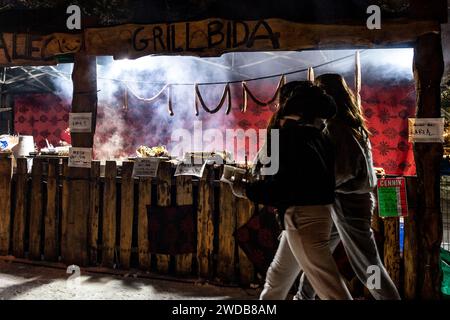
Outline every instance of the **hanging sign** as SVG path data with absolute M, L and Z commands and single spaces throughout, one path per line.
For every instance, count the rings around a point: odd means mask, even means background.
M 69 126 L 71 133 L 88 133 L 92 132 L 92 113 L 69 113 Z
M 91 168 L 92 154 L 92 148 L 87 148 L 71 147 L 69 150 L 69 157 L 68 166 L 70 167 L 87 168 Z
M 378 201 L 379 217 L 398 217 L 402 216 L 404 217 L 408 215 L 408 209 L 406 191 L 406 187 L 405 178 L 400 177 L 398 178 L 386 178 L 378 180 L 378 186 L 377 190 L 378 194 Z
M 133 172 L 133 176 L 138 177 L 156 177 L 157 175 L 160 159 L 154 158 L 136 158 L 135 160 Z
M 408 118 L 409 128 L 409 141 L 419 143 L 440 143 L 444 142 L 444 136 L 443 138 L 444 130 L 444 118 Z

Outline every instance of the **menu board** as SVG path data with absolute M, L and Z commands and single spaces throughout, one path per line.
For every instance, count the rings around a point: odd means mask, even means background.
M 400 177 L 398 178 L 386 178 L 378 180 L 378 208 L 380 217 L 404 217 L 408 215 L 408 210 L 406 192 L 406 187 L 405 178 Z
M 91 132 L 92 120 L 92 113 L 69 113 L 69 127 L 71 132 L 74 133 L 89 133 Z
M 92 154 L 92 148 L 91 148 L 70 147 L 72 148 L 69 148 L 69 157 L 68 166 L 70 167 L 87 168 L 91 168 Z
M 177 165 L 177 167 L 174 176 L 195 176 L 200 178 L 204 175 L 203 174 L 206 164 L 206 162 L 202 163 L 203 164 L 198 164 L 186 162 L 182 162 Z
M 136 158 L 135 160 L 133 172 L 133 176 L 138 177 L 156 177 L 157 175 L 160 159 L 156 158 Z

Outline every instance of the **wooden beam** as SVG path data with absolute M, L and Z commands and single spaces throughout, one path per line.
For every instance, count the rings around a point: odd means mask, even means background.
M 68 178 L 68 198 L 67 209 L 68 213 L 66 230 L 67 234 L 66 243 L 66 262 L 74 263 L 85 266 L 88 262 L 88 218 L 90 210 L 90 188 L 91 168 L 83 168 L 69 167 Z M 97 107 L 97 87 L 96 58 L 80 52 L 75 55 L 74 65 L 72 74 L 73 88 L 72 112 L 92 112 L 92 133 L 71 133 L 72 147 L 93 148 L 93 137 L 95 130 Z
M 419 298 L 426 299 L 438 299 L 441 295 L 441 283 L 442 275 L 440 271 L 440 249 L 443 228 L 442 215 L 440 208 L 440 164 L 443 153 L 443 145 L 439 143 L 414 143 L 414 152 L 418 178 L 417 187 L 417 210 L 416 215 L 418 246 L 418 262 L 417 279 Z M 414 62 L 414 71 L 417 93 L 417 105 L 416 118 L 441 118 L 440 103 L 440 84 L 444 68 L 443 56 L 440 33 L 433 33 L 419 37 L 415 47 Z
M 134 185 L 133 170 L 134 162 L 130 161 L 124 161 L 122 165 L 122 172 L 121 176 L 122 180 L 121 187 L 121 200 L 120 223 L 120 266 L 124 269 L 129 269 L 132 243 L 133 220 L 134 206 Z
M 226 52 L 285 51 L 304 50 L 309 49 L 368 48 L 392 46 L 411 46 L 420 35 L 439 31 L 440 25 L 435 21 L 420 21 L 414 22 L 408 21 L 384 22 L 381 30 L 369 30 L 364 22 L 357 25 L 333 24 L 314 24 L 298 23 L 277 19 L 269 19 L 257 21 L 245 21 L 239 24 L 234 21 L 219 19 L 200 20 L 202 21 L 173 23 L 169 27 L 165 24 L 143 25 L 129 24 L 106 28 L 94 28 L 85 30 L 85 42 L 87 53 L 94 55 L 112 55 L 116 58 L 136 58 L 153 54 L 169 54 L 203 56 L 219 56 Z M 211 29 L 216 30 L 212 34 Z M 155 38 L 155 34 L 161 35 Z

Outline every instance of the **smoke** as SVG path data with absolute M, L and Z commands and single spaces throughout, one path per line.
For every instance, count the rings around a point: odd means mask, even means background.
M 195 116 L 195 106 L 194 83 L 225 82 L 281 74 L 316 66 L 315 71 L 316 76 L 325 73 L 339 73 L 345 76 L 349 84 L 353 86 L 354 72 L 354 50 L 324 50 L 318 51 L 226 54 L 218 58 L 203 58 L 172 56 L 151 56 L 133 60 L 114 60 L 110 57 L 99 57 L 97 70 L 98 84 L 98 114 L 94 148 L 95 158 L 100 159 L 124 159 L 135 154 L 136 148 L 140 145 L 164 145 L 171 151 L 173 144 L 170 139 L 172 131 L 184 128 L 192 133 L 195 121 L 203 121 L 203 131 L 214 128 L 235 128 L 239 126 L 232 112 L 225 116 L 226 102 L 221 110 L 214 114 L 207 113 L 200 107 L 200 116 Z M 362 83 L 367 86 L 381 81 L 395 86 L 412 80 L 412 49 L 396 49 L 380 50 L 361 50 Z M 280 77 L 270 79 L 249 82 L 249 87 L 262 100 L 270 99 Z M 214 108 L 220 100 L 225 84 L 200 86 L 200 91 L 207 105 Z M 70 101 L 72 94 L 72 83 L 69 78 L 73 65 L 61 65 L 57 68 L 66 75 L 68 81 L 54 81 L 60 96 Z M 173 116 L 169 115 L 167 88 L 159 98 L 152 102 L 145 102 L 138 98 L 151 98 L 163 89 L 165 84 L 172 84 L 171 89 Z M 287 75 L 287 81 L 306 80 L 306 72 L 298 72 Z M 240 83 L 232 86 L 233 101 L 240 101 L 241 97 Z M 231 106 L 235 112 L 240 106 L 235 103 Z M 260 91 L 261 87 L 274 89 Z

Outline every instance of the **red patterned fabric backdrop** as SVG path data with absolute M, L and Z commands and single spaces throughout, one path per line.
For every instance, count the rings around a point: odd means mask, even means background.
M 179 102 L 175 97 L 173 105 L 174 117 L 168 116 L 166 98 L 162 97 L 160 102 L 151 104 L 140 101 L 129 94 L 126 104 L 122 95 L 117 96 L 112 104 L 99 104 L 95 143 L 94 149 L 98 159 L 134 156 L 136 148 L 141 144 L 150 145 L 170 145 L 172 131 L 177 128 L 192 130 L 193 122 L 201 119 L 203 129 L 218 128 L 223 132 L 227 129 L 264 129 L 274 109 L 269 106 L 262 107 L 249 102 L 247 112 L 243 113 L 238 109 L 242 104 L 240 85 L 232 85 L 232 112 L 225 116 L 225 107 L 215 114 L 209 114 L 200 108 L 200 116 L 196 118 L 192 97 L 187 102 L 185 96 Z M 373 147 L 375 166 L 384 168 L 388 174 L 405 175 L 414 175 L 416 171 L 411 144 L 407 140 L 407 119 L 414 116 L 415 104 L 414 83 L 406 82 L 398 85 L 384 84 L 364 85 L 361 93 L 364 111 L 372 135 L 371 140 Z M 45 138 L 55 145 L 67 127 L 68 115 L 70 103 L 55 96 L 41 93 L 15 97 L 15 133 L 32 134 L 39 147 L 45 146 Z M 261 100 L 268 99 L 273 95 L 276 84 L 273 80 L 249 84 L 250 89 Z M 207 95 L 208 88 L 201 88 L 209 105 L 215 105 L 219 99 L 221 88 L 210 88 L 217 94 Z M 248 158 L 252 159 L 253 153 Z
M 14 129 L 16 134 L 27 135 L 33 135 L 36 145 L 41 148 L 46 146 L 45 138 L 53 145 L 57 145 L 61 139 L 64 131 L 68 126 L 68 122 L 70 107 L 70 102 L 64 101 L 56 95 L 50 94 L 28 94 L 15 96 L 14 113 Z

